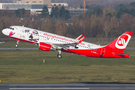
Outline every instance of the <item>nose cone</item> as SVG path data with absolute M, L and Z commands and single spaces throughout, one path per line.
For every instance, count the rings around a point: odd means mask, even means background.
M 3 29 L 2 32 L 4 35 L 8 35 L 9 31 L 9 29 Z
M 5 29 L 3 29 L 2 32 L 5 36 L 7 32 L 7 30 Z

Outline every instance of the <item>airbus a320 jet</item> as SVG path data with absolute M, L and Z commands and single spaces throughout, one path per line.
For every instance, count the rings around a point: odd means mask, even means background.
M 11 38 L 17 39 L 17 42 L 16 47 L 17 47 L 20 40 L 23 41 L 35 44 L 37 44 L 39 48 L 39 50 L 48 51 L 53 51 L 57 50 L 58 52 L 57 57 L 60 58 L 62 57 L 61 52 L 61 51 L 70 53 L 74 53 L 80 55 L 86 56 L 88 57 L 105 58 L 129 58 L 129 55 L 125 53 L 124 52 L 125 49 L 130 39 L 133 34 L 133 33 L 128 31 L 123 34 L 116 39 L 112 42 L 109 44 L 105 46 L 102 46 L 86 42 L 82 41 L 86 38 L 82 34 L 78 37 L 75 39 L 70 38 L 54 34 L 30 28 L 22 26 L 12 26 L 10 27 L 2 30 L 2 32 L 3 34 Z

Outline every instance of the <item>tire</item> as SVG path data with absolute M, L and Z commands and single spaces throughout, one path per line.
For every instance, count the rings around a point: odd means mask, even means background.
M 61 54 L 57 54 L 57 56 L 60 60 L 62 57 L 62 55 Z

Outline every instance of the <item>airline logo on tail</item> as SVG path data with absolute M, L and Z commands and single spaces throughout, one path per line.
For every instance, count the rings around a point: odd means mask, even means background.
M 124 34 L 118 38 L 116 42 L 115 47 L 119 49 L 125 49 L 131 37 L 129 34 Z

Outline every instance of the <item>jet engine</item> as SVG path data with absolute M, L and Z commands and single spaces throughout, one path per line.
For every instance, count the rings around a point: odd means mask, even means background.
M 39 45 L 39 49 L 45 51 L 47 51 L 54 50 L 50 44 L 45 44 L 47 43 L 40 42 Z

